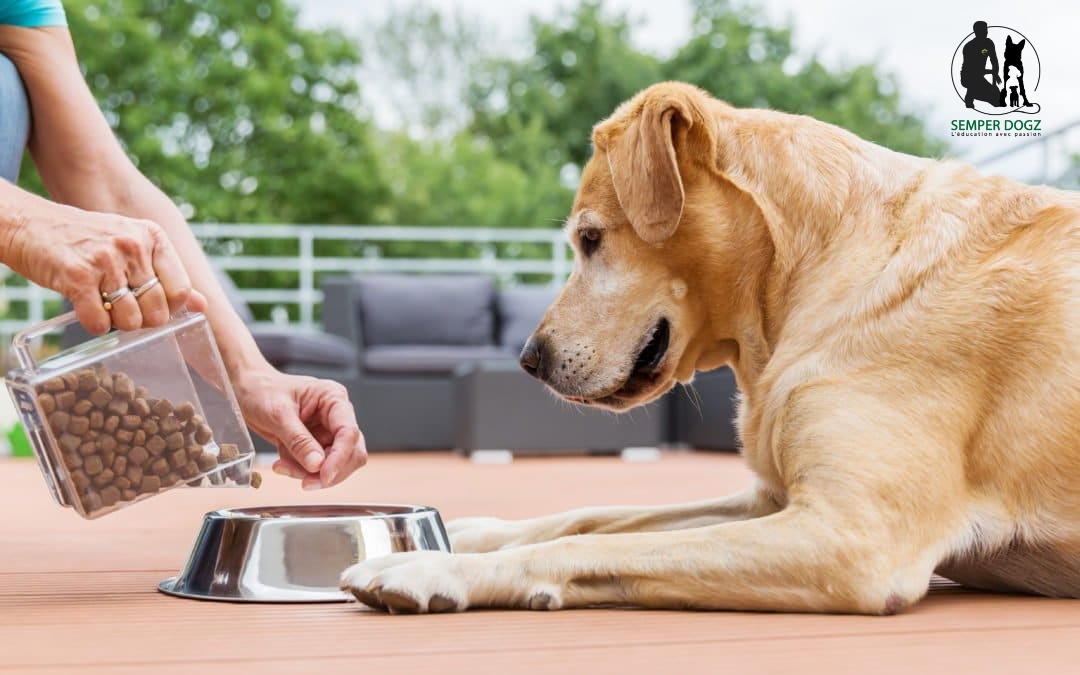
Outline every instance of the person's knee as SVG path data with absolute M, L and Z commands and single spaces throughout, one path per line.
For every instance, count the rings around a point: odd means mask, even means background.
M 12 182 L 16 180 L 24 151 L 28 140 L 30 128 L 30 111 L 28 98 L 21 78 L 14 64 L 4 55 L 0 53 L 0 177 Z

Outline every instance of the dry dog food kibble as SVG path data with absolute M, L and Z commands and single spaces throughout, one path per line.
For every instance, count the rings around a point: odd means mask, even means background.
M 210 481 L 216 485 L 224 484 L 226 477 L 238 482 L 249 479 L 252 485 L 262 484 L 258 473 L 248 474 L 247 466 L 228 466 L 216 472 L 213 468 L 239 459 L 239 448 L 233 444 L 215 444 L 211 430 L 190 401 L 175 402 L 164 398 L 154 398 L 146 387 L 139 386 L 125 373 L 112 373 L 100 367 L 84 369 L 45 381 L 38 390 L 38 401 L 57 442 L 71 479 L 71 488 L 87 514 L 160 491 L 181 481 L 195 486 L 202 483 L 200 476 L 210 472 Z

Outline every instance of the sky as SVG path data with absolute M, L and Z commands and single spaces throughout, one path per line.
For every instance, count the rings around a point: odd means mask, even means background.
M 789 23 L 794 26 L 796 47 L 802 54 L 818 53 L 828 64 L 839 65 L 875 61 L 896 76 L 909 108 L 921 112 L 928 121 L 930 131 L 950 142 L 951 154 L 975 163 L 1030 141 L 1025 138 L 975 137 L 951 138 L 951 120 L 993 119 L 965 110 L 951 84 L 950 67 L 953 54 L 975 20 L 1013 28 L 1024 34 L 1038 53 L 1042 74 L 1037 92 L 1028 84 L 1029 99 L 1042 106 L 1038 115 L 1011 115 L 1004 119 L 1040 119 L 1044 133 L 1080 121 L 1080 62 L 1075 51 L 1080 39 L 1080 0 L 910 0 L 905 3 L 852 0 L 735 0 L 737 4 L 759 7 L 772 23 Z M 669 53 L 690 36 L 692 11 L 688 0 L 604 0 L 605 8 L 627 11 L 642 21 L 633 38 L 639 46 L 663 54 Z M 550 17 L 571 7 L 571 3 L 547 0 L 428 0 L 431 5 L 476 15 L 505 39 L 524 33 L 530 15 Z M 399 0 L 292 0 L 301 10 L 301 20 L 311 26 L 336 25 L 360 37 Z M 1033 149 L 981 167 L 989 171 L 1024 179 L 1041 170 L 1041 149 Z M 1060 172 L 1069 153 L 1080 153 L 1080 125 L 1053 144 L 1051 175 Z M 1024 64 L 1028 69 L 1029 51 L 1024 51 Z

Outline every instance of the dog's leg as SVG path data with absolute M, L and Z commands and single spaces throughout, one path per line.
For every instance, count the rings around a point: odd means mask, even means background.
M 956 451 L 950 451 L 951 428 L 940 428 L 938 437 L 873 397 L 846 384 L 806 387 L 791 396 L 768 436 L 789 501 L 782 510 L 763 517 L 675 531 L 580 535 L 486 553 L 409 552 L 363 562 L 344 571 L 341 584 L 364 603 L 394 611 L 453 611 L 470 607 L 553 608 L 613 605 L 677 608 L 893 613 L 923 597 L 935 566 L 970 526 L 962 488 L 964 473 Z
M 892 536 L 855 518 L 834 521 L 827 512 L 791 506 L 781 512 L 761 518 L 681 531 L 566 537 L 550 542 L 482 554 L 404 553 L 361 563 L 344 572 L 342 586 L 366 604 L 394 612 L 459 611 L 469 607 L 552 609 L 604 605 L 627 605 L 673 609 L 731 609 L 781 611 L 820 611 L 889 614 L 916 601 L 925 593 L 935 561 L 909 558 L 897 554 L 911 549 Z
M 464 518 L 451 521 L 447 526 L 454 552 L 477 553 L 548 541 L 569 535 L 678 530 L 700 527 L 764 516 L 776 512 L 780 507 L 776 500 L 763 489 L 756 487 L 721 499 L 674 505 L 635 507 L 597 507 L 577 509 L 568 512 L 519 521 L 508 521 L 495 518 Z
M 1026 90 L 1024 84 L 1023 72 L 1022 69 L 1018 79 L 1019 89 L 1020 95 L 1023 100 L 1023 105 L 1026 107 L 1032 107 L 1033 105 L 1028 99 L 1026 94 Z

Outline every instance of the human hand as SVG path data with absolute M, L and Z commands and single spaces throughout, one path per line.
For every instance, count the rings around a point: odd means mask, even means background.
M 302 480 L 303 489 L 310 490 L 336 485 L 366 463 L 367 455 L 364 439 L 356 421 L 355 411 L 343 386 L 332 381 L 285 374 L 268 366 L 255 370 L 249 370 L 233 381 L 245 420 L 250 427 L 277 447 L 280 456 L 273 466 L 274 472 Z
M 33 209 L 23 214 L 11 234 L 5 262 L 16 272 L 37 284 L 57 291 L 71 301 L 81 324 L 92 334 L 101 335 L 113 326 L 125 330 L 164 325 L 175 311 L 184 307 L 196 312 L 205 309 L 205 298 L 195 291 L 180 259 L 163 229 L 154 222 L 95 212 L 49 203 L 47 207 Z M 156 278 L 160 283 L 152 283 L 142 294 L 127 293 L 113 302 L 111 312 L 105 309 L 103 295 L 130 288 L 134 290 Z

